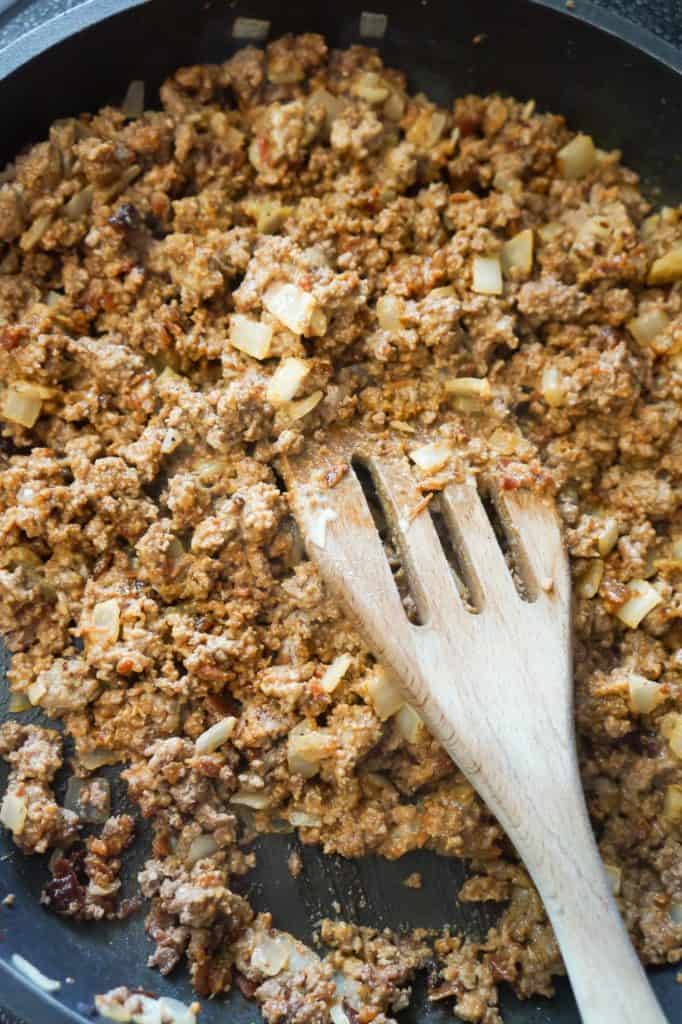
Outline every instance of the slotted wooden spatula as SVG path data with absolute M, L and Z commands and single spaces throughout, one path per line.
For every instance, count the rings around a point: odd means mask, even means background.
M 490 493 L 516 566 L 517 586 L 472 479 L 447 485 L 440 494 L 440 503 L 468 595 L 466 600 L 447 560 L 409 462 L 395 445 L 342 433 L 336 439 L 285 462 L 283 471 L 306 547 L 327 584 L 359 626 L 369 648 L 395 674 L 411 704 L 496 815 L 527 866 L 550 916 L 585 1024 L 666 1024 L 621 920 L 596 848 L 583 797 L 576 758 L 572 701 L 569 570 L 553 502 L 525 490 L 505 490 L 491 482 Z M 396 540 L 422 620 L 418 626 L 408 620 L 376 527 L 352 461 L 360 460 L 371 476 Z

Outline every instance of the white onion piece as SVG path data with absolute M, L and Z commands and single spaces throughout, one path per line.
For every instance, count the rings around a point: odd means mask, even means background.
M 563 406 L 566 400 L 566 393 L 565 384 L 559 369 L 555 366 L 550 365 L 545 368 L 542 375 L 540 390 L 543 397 L 548 405 L 553 408 Z
M 670 324 L 669 318 L 663 310 L 658 307 L 654 307 L 639 314 L 628 322 L 626 326 L 639 345 L 649 346 L 658 352 L 663 347 L 656 340 L 659 336 Z
M 409 743 L 413 744 L 418 742 L 423 728 L 423 723 L 419 715 L 412 706 L 408 704 L 404 704 L 398 711 L 395 717 L 398 730 L 403 738 Z
M 663 815 L 664 819 L 672 823 L 678 823 L 682 822 L 682 786 L 674 784 L 666 786 L 663 807 Z
M 287 968 L 290 958 L 290 945 L 283 936 L 265 936 L 260 938 L 251 955 L 251 967 L 269 977 L 274 977 Z
M 276 406 L 285 404 L 291 401 L 296 395 L 303 382 L 310 372 L 310 362 L 297 357 L 288 357 L 283 359 L 275 371 L 268 385 L 266 396 L 267 401 L 272 405 Z
M 575 180 L 582 178 L 595 166 L 597 153 L 592 138 L 588 135 L 578 134 L 560 150 L 557 156 L 559 170 L 564 179 Z
M 105 748 L 95 748 L 95 750 L 88 752 L 79 755 L 78 759 L 80 764 L 88 771 L 93 771 L 105 765 L 115 764 L 123 759 L 122 752 Z
M 371 104 L 378 104 L 383 102 L 388 98 L 390 90 L 386 82 L 375 72 L 370 71 L 361 73 L 351 86 L 351 93 Z
M 635 629 L 651 611 L 661 603 L 663 599 L 656 589 L 644 579 L 635 579 L 630 582 L 627 589 L 631 597 L 617 610 L 616 615 L 628 628 Z
M 124 98 L 121 107 L 122 112 L 128 117 L 140 117 L 144 111 L 145 87 L 144 81 L 140 80 L 132 80 L 129 84 Z
M 87 186 L 73 195 L 63 208 L 64 215 L 70 220 L 77 220 L 91 209 L 94 191 L 92 186 Z
M 600 559 L 593 559 L 589 564 L 586 570 L 582 573 L 577 582 L 577 591 L 580 596 L 586 599 L 592 599 L 597 595 L 604 573 L 604 562 Z
M 42 409 L 42 402 L 40 398 L 23 392 L 15 387 L 8 387 L 3 394 L 0 409 L 0 415 L 7 420 L 27 428 L 32 428 L 38 419 Z
M 293 422 L 303 418 L 316 408 L 324 396 L 324 394 L 321 390 L 317 390 L 310 395 L 298 400 L 287 403 L 281 407 L 284 415 L 286 419 Z
M 306 722 L 302 722 L 291 730 L 287 744 L 287 760 L 290 772 L 308 778 L 313 777 L 319 770 L 321 760 L 333 752 L 335 748 L 335 741 L 331 736 L 313 728 Z
M 187 857 L 189 864 L 193 864 L 200 860 L 213 855 L 219 849 L 218 844 L 213 836 L 209 834 L 201 834 L 194 839 L 190 845 Z
M 313 295 L 290 283 L 277 283 L 269 286 L 263 297 L 263 306 L 278 320 L 295 334 L 304 334 L 309 330 L 316 307 L 316 303 Z
M 409 453 L 411 460 L 417 465 L 419 469 L 429 472 L 434 472 L 444 467 L 452 456 L 452 448 L 447 442 L 434 442 L 413 450 Z
M 346 1013 L 343 1009 L 340 1003 L 333 1003 L 329 1010 L 329 1017 L 333 1024 L 349 1024 L 349 1019 Z
M 49 993 L 57 991 L 61 988 L 61 981 L 50 979 L 31 963 L 22 956 L 15 953 L 11 957 L 13 966 L 38 987 L 44 991 Z
M 635 673 L 629 673 L 628 678 L 629 699 L 632 710 L 638 714 L 649 714 L 659 705 L 664 698 L 661 689 L 660 684 Z
M 533 262 L 533 229 L 525 229 L 514 236 L 502 246 L 500 257 L 502 269 L 506 274 L 515 269 L 525 274 L 531 273 Z
M 682 759 L 682 714 L 674 712 L 672 712 L 664 717 L 661 727 L 662 734 L 669 744 L 671 751 L 677 758 Z
M 262 810 L 268 807 L 270 803 L 270 795 L 264 791 L 249 791 L 244 789 L 240 789 L 230 798 L 229 803 L 235 805 L 245 806 L 255 810 Z
M 92 610 L 89 623 L 85 628 L 87 639 L 103 646 L 113 644 L 118 640 L 120 629 L 120 607 L 117 598 L 113 598 L 95 604 Z
M 320 681 L 320 685 L 323 690 L 328 693 L 334 692 L 352 664 L 354 659 L 347 652 L 336 657 L 332 663 L 328 665 Z
M 233 716 L 227 716 L 204 731 L 195 741 L 195 749 L 196 753 L 201 755 L 211 753 L 215 751 L 231 737 L 237 724 L 237 719 Z
M 317 815 L 311 814 L 307 812 L 294 810 L 289 812 L 288 818 L 291 825 L 298 828 L 307 827 L 313 828 L 322 826 L 322 819 Z
M 682 245 L 678 244 L 666 254 L 653 262 L 647 277 L 647 284 L 652 285 L 660 285 L 673 283 L 682 279 Z
M 445 390 L 450 394 L 459 397 L 467 397 L 474 398 L 484 401 L 489 401 L 492 395 L 490 384 L 487 378 L 462 377 L 448 380 L 445 383 Z
M 477 257 L 473 259 L 472 272 L 472 290 L 477 293 L 487 295 L 501 295 L 503 291 L 503 284 L 501 264 L 498 257 Z
M 31 703 L 26 694 L 22 693 L 12 693 L 9 698 L 8 707 L 8 713 L 20 713 L 30 709 Z
M 377 319 L 381 329 L 389 331 L 396 331 L 400 329 L 401 325 L 401 319 L 404 314 L 404 301 L 398 296 L 388 294 L 380 297 L 377 301 L 376 308 Z
M 232 314 L 230 318 L 230 332 L 229 336 L 230 344 L 235 348 L 256 359 L 261 360 L 267 358 L 270 352 L 273 330 L 271 326 L 251 319 L 241 314 Z
M 378 717 L 383 721 L 393 716 L 403 705 L 404 699 L 399 688 L 383 666 L 377 665 L 367 682 L 367 691 L 369 699 Z
M 24 828 L 28 810 L 26 798 L 13 793 L 7 792 L 0 806 L 0 823 L 5 827 L 11 831 L 14 836 L 20 835 Z
M 604 520 L 603 526 L 597 538 L 597 544 L 600 555 L 604 556 L 608 555 L 618 541 L 619 533 L 619 525 L 617 520 L 610 517 Z

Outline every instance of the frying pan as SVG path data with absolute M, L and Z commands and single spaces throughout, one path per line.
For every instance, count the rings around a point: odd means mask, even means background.
M 287 32 L 319 31 L 337 48 L 363 41 L 360 16 L 365 9 L 389 16 L 384 36 L 366 41 L 378 46 L 388 64 L 404 68 L 413 87 L 444 103 L 461 93 L 497 91 L 537 100 L 540 107 L 563 113 L 573 125 L 593 134 L 603 148 L 620 147 L 628 164 L 639 170 L 652 197 L 661 203 L 682 201 L 682 54 L 624 20 L 581 2 L 579 17 L 559 0 L 401 0 L 350 0 L 339 10 L 312 0 L 296 0 L 281 6 L 272 0 L 90 0 L 24 36 L 0 54 L 0 104 L 4 115 L 0 140 L 0 167 L 27 143 L 43 138 L 52 120 L 121 100 L 130 79 L 144 78 L 150 103 L 162 79 L 178 65 L 223 60 L 241 44 L 232 37 L 235 18 L 246 17 L 269 21 L 269 39 Z M 16 907 L 0 910 L 0 1003 L 34 1024 L 83 1024 L 92 1018 L 92 995 L 121 984 L 192 1001 L 191 985 L 181 971 L 167 980 L 144 965 L 151 948 L 144 934 L 142 911 L 124 923 L 86 925 L 65 921 L 39 908 L 38 895 L 47 875 L 46 859 L 17 855 L 5 834 L 0 837 L 0 897 L 14 892 Z M 272 911 L 276 925 L 309 942 L 319 917 L 334 916 L 340 903 L 342 917 L 367 925 L 440 927 L 447 922 L 473 935 L 482 935 L 500 911 L 495 905 L 458 906 L 454 897 L 464 877 L 463 865 L 421 852 L 393 864 L 373 858 L 350 862 L 299 846 L 305 868 L 297 879 L 290 878 L 285 863 L 296 837 L 276 834 L 256 842 L 257 866 L 246 886 L 255 909 Z M 502 1003 L 509 1024 L 577 1024 L 579 1018 L 567 983 L 559 980 L 555 999 L 519 1003 L 507 992 Z M 250 1024 L 259 1016 L 255 1007 L 234 991 L 226 999 L 202 1003 L 201 1024 Z M 682 988 L 675 982 L 676 967 L 652 971 L 652 981 L 670 1021 L 682 1020 Z M 28 984 L 10 964 L 13 952 L 21 953 L 49 976 L 63 980 L 61 990 L 51 996 Z M 449 1005 L 427 1004 L 417 983 L 417 996 L 401 1021 L 444 1024 L 453 1020 Z M 144 835 L 127 864 L 129 886 L 144 858 Z M 400 884 L 413 871 L 421 871 L 425 885 L 417 892 Z M 6 712 L 3 653 L 0 649 L 0 711 Z M 125 792 L 113 779 L 116 807 L 125 807 Z

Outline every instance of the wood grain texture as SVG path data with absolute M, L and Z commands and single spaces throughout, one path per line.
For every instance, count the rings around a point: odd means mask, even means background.
M 582 794 L 575 747 L 572 690 L 569 570 L 553 503 L 525 491 L 505 492 L 491 485 L 491 495 L 505 529 L 521 582 L 521 597 L 472 479 L 446 486 L 440 498 L 478 613 L 471 612 L 459 590 L 405 456 L 349 436 L 321 450 L 285 464 L 284 472 L 310 557 L 318 564 L 325 582 L 358 624 L 371 651 L 396 674 L 409 701 L 498 818 L 528 868 L 552 922 L 585 1024 L 666 1024 L 661 1011 L 623 925 L 600 860 Z M 350 464 L 350 453 L 359 454 L 370 471 L 400 550 L 421 618 L 420 626 L 408 620 L 362 488 L 351 467 L 342 475 L 329 469 Z M 331 488 L 326 479 L 339 479 Z

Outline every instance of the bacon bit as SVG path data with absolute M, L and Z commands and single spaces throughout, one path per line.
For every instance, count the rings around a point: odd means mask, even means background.
M 450 194 L 449 201 L 452 205 L 468 202 L 475 198 L 474 194 L 471 191 L 467 190 L 466 191 L 454 192 Z M 466 134 L 461 128 L 462 134 Z
M 521 484 L 517 477 L 509 475 L 504 475 L 502 478 L 502 489 L 506 491 L 512 491 L 518 489 L 521 485 Z
M 168 856 L 172 853 L 172 847 L 170 841 L 170 836 L 166 831 L 157 833 L 152 842 L 152 853 L 155 858 L 160 858 Z
M 467 115 L 462 115 L 459 117 L 455 116 L 455 122 L 460 131 L 461 136 L 464 137 L 471 135 L 479 128 L 480 124 L 479 120 Z
M 244 976 L 236 971 L 234 978 L 237 987 L 243 996 L 248 999 L 252 999 L 256 990 L 256 985 L 251 982 Z
M 407 522 L 410 523 L 428 507 L 433 497 L 433 493 L 428 493 L 418 502 L 416 506 L 407 513 Z
M 18 326 L 5 326 L 0 334 L 0 347 L 5 350 L 9 351 L 17 347 L 26 335 L 25 329 Z
M 349 469 L 348 463 L 339 463 L 326 472 L 324 479 L 327 487 L 331 489 L 336 486 L 347 473 Z

